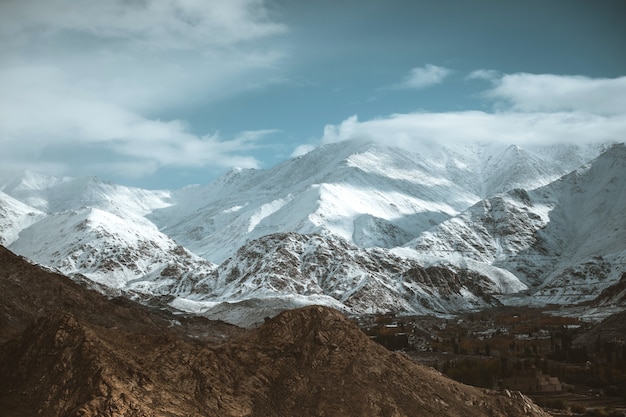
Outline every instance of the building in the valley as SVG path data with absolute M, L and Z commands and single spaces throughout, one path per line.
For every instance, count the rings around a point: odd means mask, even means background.
M 537 393 L 541 393 L 558 392 L 562 390 L 562 385 L 558 378 L 551 376 L 542 374 L 541 371 L 532 370 L 529 373 L 509 378 L 505 378 L 502 382 L 502 387 L 511 391 L 519 391 L 526 394 Z

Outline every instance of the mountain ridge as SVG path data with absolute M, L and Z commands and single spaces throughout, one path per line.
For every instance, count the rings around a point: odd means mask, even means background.
M 483 198 L 482 192 L 491 193 L 516 186 L 535 187 L 543 185 L 580 166 L 593 153 L 585 148 L 563 147 L 573 157 L 564 161 L 552 147 L 541 148 L 532 152 L 520 149 L 511 153 L 506 145 L 468 145 L 460 149 L 446 147 L 421 149 L 419 154 L 384 146 L 372 142 L 356 140 L 324 145 L 304 155 L 286 161 L 266 170 L 233 170 L 209 185 L 187 188 L 177 195 L 186 203 L 155 210 L 147 216 L 163 231 L 194 252 L 216 263 L 222 262 L 247 241 L 275 232 L 332 233 L 363 246 L 371 243 L 388 248 L 402 245 L 434 225 L 459 213 Z M 527 171 L 504 175 L 510 165 L 526 166 L 529 160 L 538 167 Z M 489 162 L 508 152 L 507 163 L 498 165 Z M 488 177 L 492 183 L 485 190 L 483 177 Z M 390 237 L 376 230 L 393 230 Z M 545 156 L 539 154 L 555 154 L 554 161 Z
M 4 181 L 0 201 L 0 230 L 11 239 L 11 248 L 35 260 L 70 274 L 81 274 L 140 298 L 164 295 L 173 297 L 173 305 L 196 312 L 234 314 L 230 307 L 237 305 L 246 310 L 255 303 L 272 312 L 271 304 L 294 307 L 317 302 L 360 312 L 390 310 L 444 314 L 509 301 L 505 295 L 530 289 L 544 302 L 572 303 L 593 298 L 619 278 L 619 264 L 624 257 L 617 243 L 623 234 L 623 211 L 624 145 L 608 148 L 601 158 L 554 182 L 549 181 L 604 146 L 550 146 L 533 148 L 488 144 L 425 148 L 418 154 L 365 141 L 329 144 L 266 170 L 234 169 L 211 184 L 175 190 L 147 191 L 105 183 L 93 178 L 51 178 L 30 173 L 22 180 Z M 411 283 L 397 271 L 413 264 L 417 269 L 439 268 L 451 283 L 465 276 L 476 282 L 457 286 L 453 297 L 442 280 L 440 291 L 428 282 Z M 597 276 L 573 297 L 558 293 L 559 283 L 581 276 Z M 587 244 L 574 229 L 576 214 L 602 220 L 586 223 L 584 236 L 597 236 Z M 334 274 L 342 285 L 321 284 L 306 273 Z M 333 272 L 327 259 L 347 262 Z M 581 243 L 564 253 L 559 242 Z M 292 261 L 308 273 L 288 268 L 284 266 Z M 481 200 L 481 195 L 502 189 L 506 191 Z M 533 189 L 507 188 L 531 183 Z M 428 295 L 420 298 L 406 295 L 411 291 Z M 245 256 L 255 256 L 265 264 L 256 264 Z M 265 240 L 264 250 L 252 249 Z M 315 254 L 307 259 L 303 247 Z M 23 222 L 32 212 L 32 224 Z M 212 258 L 220 261 L 218 266 L 206 260 Z M 357 295 L 368 301 L 356 303 Z M 246 323 L 250 314 L 241 312 Z M 322 256 L 332 246 L 334 252 Z M 517 297 L 527 303 L 531 298 Z
M 401 257 L 381 248 L 373 249 L 360 248 L 344 240 L 322 235 L 304 235 L 291 232 L 272 234 L 252 241 L 240 248 L 236 255 L 228 259 L 202 280 L 198 281 L 184 298 L 195 302 L 194 310 L 212 318 L 212 309 L 216 303 L 229 303 L 231 316 L 242 306 L 236 304 L 245 300 L 281 299 L 283 304 L 301 306 L 301 296 L 307 297 L 311 302 L 324 304 L 354 314 L 368 314 L 392 311 L 407 314 L 444 314 L 448 312 L 496 306 L 500 304 L 492 295 L 518 292 L 527 288 L 511 275 L 503 275 L 497 278 L 471 271 L 456 271 L 449 267 L 421 265 L 417 260 Z M 239 326 L 250 327 L 258 322 L 231 321 Z M 175 301 L 173 305 L 184 309 L 184 305 Z
M 576 279 L 576 275 L 600 277 L 594 285 L 598 286 L 585 297 L 584 288 L 574 301 L 585 301 L 599 294 L 598 289 L 610 285 L 618 279 L 624 267 L 611 268 L 610 264 L 623 265 L 626 254 L 626 206 L 625 191 L 626 173 L 626 145 L 615 145 L 593 161 L 551 183 L 533 190 L 518 189 L 483 200 L 459 215 L 434 227 L 406 246 L 430 250 L 444 257 L 447 253 L 457 251 L 467 257 L 512 271 L 526 284 L 540 289 L 535 295 L 557 300 L 558 293 L 584 284 L 584 280 Z M 584 272 L 587 262 L 590 268 Z

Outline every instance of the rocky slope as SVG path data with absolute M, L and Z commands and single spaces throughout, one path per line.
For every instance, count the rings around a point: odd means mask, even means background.
M 571 308 L 573 315 L 577 315 L 583 317 L 588 317 L 600 320 L 612 315 L 626 311 L 626 271 L 621 276 L 620 280 L 614 284 L 607 287 L 593 300 L 576 307 Z
M 578 347 L 585 346 L 591 351 L 595 349 L 598 343 L 602 343 L 617 340 L 624 340 L 624 335 L 626 335 L 626 310 L 621 309 L 617 312 L 606 317 L 587 332 L 574 339 L 573 344 Z
M 158 304 L 156 300 L 152 300 L 155 308 L 149 308 L 129 300 L 118 291 L 111 290 L 86 279 L 70 279 L 65 276 L 38 266 L 0 246 L 0 312 L 0 344 L 15 338 L 37 319 L 51 315 L 72 314 L 100 327 L 109 328 L 118 325 L 127 326 L 129 330 L 146 331 L 150 328 L 158 333 L 161 327 L 169 327 L 173 330 L 200 335 L 194 326 L 198 325 L 210 335 L 210 330 L 215 323 L 196 316 L 183 320 L 185 316 L 173 316 L 165 306 Z M 235 327 L 221 323 L 218 327 L 233 329 Z M 178 320 L 180 326 L 171 327 Z
M 278 233 L 259 238 L 243 246 L 239 251 L 193 287 L 192 291 L 184 297 L 195 302 L 191 305 L 173 304 L 213 317 L 227 318 L 216 313 L 225 314 L 223 304 L 218 310 L 214 310 L 214 303 L 228 303 L 231 311 L 248 306 L 235 303 L 245 300 L 271 300 L 271 304 L 281 299 L 283 309 L 286 305 L 299 306 L 304 297 L 313 302 L 332 306 L 356 314 L 367 314 L 393 311 L 409 314 L 445 314 L 446 312 L 481 308 L 500 304 L 492 295 L 514 293 L 527 288 L 513 276 L 507 273 L 486 275 L 466 270 L 456 270 L 451 267 L 425 267 L 416 260 L 398 256 L 385 249 L 362 249 L 346 241 L 331 236 Z M 233 322 L 239 325 L 251 325 L 244 320 Z
M 456 383 L 400 354 L 392 353 L 371 341 L 353 324 L 336 311 L 325 307 L 314 306 L 283 313 L 255 330 L 242 331 L 220 324 L 179 316 L 174 320 L 161 310 L 154 311 L 121 299 L 109 300 L 98 293 L 88 291 L 60 276 L 38 269 L 0 247 L 0 258 L 6 267 L 0 273 L 0 300 L 7 319 L 1 323 L 0 332 L 9 340 L 0 345 L 0 402 L 6 417 L 31 415 L 52 416 L 265 416 L 288 415 L 313 416 L 548 416 L 522 395 L 483 390 Z M 40 295 L 33 295 L 31 287 L 38 287 Z

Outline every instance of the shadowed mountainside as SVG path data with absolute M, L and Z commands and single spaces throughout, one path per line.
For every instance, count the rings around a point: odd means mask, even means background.
M 109 299 L 98 293 L 85 289 L 62 276 L 42 270 L 0 247 L 0 308 L 3 313 L 0 328 L 0 400 L 5 416 L 293 416 L 546 416 L 543 412 L 522 395 L 481 390 L 451 381 L 434 370 L 415 363 L 401 354 L 393 353 L 374 343 L 340 313 L 327 307 L 313 306 L 285 312 L 256 329 L 245 331 L 217 322 L 174 315 L 164 311 L 142 307 L 124 299 Z

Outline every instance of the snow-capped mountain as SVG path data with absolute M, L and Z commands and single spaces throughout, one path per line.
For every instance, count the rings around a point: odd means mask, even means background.
M 459 215 L 432 228 L 407 245 L 445 259 L 452 253 L 510 270 L 529 286 L 538 287 L 532 298 L 542 303 L 584 301 L 595 297 L 605 288 L 616 282 L 623 272 L 626 258 L 626 147 L 622 144 L 614 146 L 593 161 L 554 182 L 534 190 L 517 189 L 481 201 Z
M 540 239 L 539 244 L 520 254 L 519 259 L 524 260 L 544 254 L 545 259 L 552 255 L 554 268 L 548 270 L 548 274 L 544 273 L 541 286 L 535 297 L 543 297 L 544 302 L 563 302 L 564 297 L 574 301 L 589 299 L 598 295 L 601 290 L 617 282 L 626 268 L 626 148 L 623 144 L 614 146 L 591 163 L 551 184 L 535 191 L 538 196 L 555 203 L 550 215 L 550 222 L 538 235 Z
M 107 183 L 94 178 L 51 177 L 27 171 L 3 182 L 0 198 L 0 213 L 4 217 L 2 225 L 7 231 L 3 233 L 3 240 L 14 251 L 38 263 L 57 269 L 68 275 L 82 274 L 98 283 L 111 287 L 153 292 L 176 291 L 181 277 L 194 276 L 200 278 L 215 267 L 211 263 L 186 250 L 157 229 L 155 225 L 144 217 L 153 210 L 171 204 L 171 191 L 146 190 Z
M 45 213 L 55 213 L 87 207 L 96 208 L 136 222 L 142 222 L 147 223 L 144 216 L 156 209 L 166 207 L 172 204 L 171 191 L 157 190 L 147 190 L 108 183 L 93 177 L 66 177 L 58 178 L 27 171 L 6 180 L 0 184 L 0 190 L 27 205 Z
M 21 231 L 19 239 L 9 246 L 12 250 L 38 263 L 55 268 L 68 275 L 81 274 L 101 284 L 114 288 L 132 289 L 138 291 L 147 291 L 152 293 L 181 291 L 180 285 L 190 278 L 200 279 L 208 274 L 214 267 L 211 263 L 189 252 L 152 226 L 126 220 L 109 212 L 93 208 L 82 208 L 51 214 Z
M 423 149 L 416 153 L 362 141 L 349 141 L 322 146 L 303 156 L 289 160 L 269 170 L 233 170 L 210 185 L 185 188 L 175 195 L 176 203 L 147 215 L 161 230 L 192 251 L 214 262 L 222 262 L 248 241 L 276 232 L 288 232 L 333 234 L 363 247 L 393 247 L 405 244 L 433 226 L 459 213 L 493 192 L 522 186 L 534 188 L 545 184 L 578 167 L 581 159 L 590 154 L 591 148 L 539 148 L 532 152 L 505 145 L 468 145 L 459 149 L 444 147 Z M 576 157 L 564 158 L 563 153 Z
M 399 256 L 384 248 L 361 248 L 340 238 L 314 234 L 304 235 L 291 232 L 268 235 L 246 244 L 208 276 L 194 285 L 192 292 L 173 302 L 174 306 L 217 318 L 235 320 L 237 325 L 249 325 L 253 323 L 233 318 L 235 311 L 245 311 L 249 305 L 243 301 L 256 300 L 255 308 L 268 307 L 262 300 L 270 300 L 270 304 L 293 308 L 313 302 L 357 314 L 376 313 L 391 311 L 413 314 L 445 314 L 452 311 L 470 310 L 500 305 L 494 295 L 516 293 L 527 288 L 511 273 L 481 274 L 467 269 L 461 270 L 445 267 L 424 267 L 417 260 Z M 263 317 L 256 314 L 256 321 Z
M 515 189 L 506 193 L 485 199 L 479 202 L 460 214 L 424 232 L 417 238 L 406 245 L 426 254 L 437 256 L 446 259 L 453 253 L 463 257 L 490 264 L 505 259 L 526 249 L 537 242 L 535 233 L 549 222 L 548 214 L 552 207 L 541 204 L 535 204 L 531 200 L 528 192 L 522 189 Z
M 356 312 L 392 311 L 442 313 L 493 305 L 507 295 L 531 288 L 544 301 L 573 302 L 588 290 L 587 299 L 617 280 L 624 253 L 624 145 L 611 148 L 592 164 L 579 168 L 606 148 L 602 146 L 539 146 L 524 148 L 494 144 L 469 144 L 457 147 L 431 146 L 413 152 L 364 141 L 349 141 L 326 145 L 267 170 L 233 170 L 209 185 L 190 186 L 179 190 L 145 190 L 110 184 L 94 178 L 56 178 L 28 173 L 0 182 L 0 237 L 14 252 L 69 274 L 80 274 L 110 287 L 146 294 L 175 296 L 172 306 L 191 311 L 238 315 L 231 307 L 299 306 L 316 302 Z M 558 289 L 582 274 L 587 284 L 594 279 L 600 284 L 577 290 L 577 297 L 566 298 Z
M 207 186 L 184 189 L 177 197 L 186 203 L 155 211 L 149 217 L 166 233 L 196 253 L 215 262 L 222 262 L 246 242 L 271 233 L 295 231 L 301 233 L 330 233 L 365 246 L 373 245 L 387 247 L 397 246 L 409 240 L 414 235 L 451 216 L 476 201 L 478 197 L 446 178 L 444 169 L 395 149 L 387 149 L 368 143 L 352 142 L 325 146 L 301 157 L 289 160 L 269 170 L 234 170 Z

